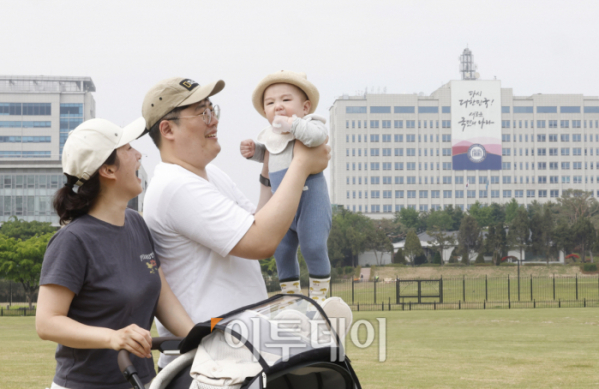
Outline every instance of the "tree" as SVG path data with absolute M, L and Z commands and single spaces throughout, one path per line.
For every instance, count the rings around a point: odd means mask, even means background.
M 501 221 L 496 224 L 490 226 L 488 231 L 487 236 L 485 243 L 485 251 L 489 252 L 492 256 L 492 260 L 495 265 L 499 266 L 501 259 L 506 253 L 507 240 L 504 225 Z
M 597 233 L 593 225 L 588 218 L 579 218 L 574 224 L 571 229 L 574 240 L 575 243 L 581 247 L 582 255 L 582 261 L 584 264 L 586 257 L 586 251 L 591 248 Z
M 4 222 L 0 228 L 0 234 L 10 238 L 26 240 L 34 236 L 39 236 L 50 233 L 55 233 L 58 228 L 50 226 L 52 223 L 35 221 L 28 222 L 23 220 L 19 220 L 16 216 L 11 216 L 8 221 Z
M 587 192 L 580 190 L 567 189 L 569 190 L 564 190 L 561 197 L 557 199 L 560 210 L 560 216 L 566 219 L 567 223 L 570 225 L 574 225 L 580 218 L 587 218 L 596 219 L 599 215 L 599 202 L 592 196 L 592 192 Z
M 515 198 L 512 198 L 510 202 L 506 204 L 505 209 L 505 223 L 510 224 L 516 215 L 518 208 L 520 207 L 518 203 Z
M 477 222 L 480 227 L 484 227 L 488 226 L 491 222 L 491 208 L 487 206 L 484 206 L 477 201 L 473 204 L 468 212 Z
M 344 209 L 333 215 L 331 232 L 328 239 L 328 248 L 329 256 L 334 263 L 339 263 L 345 261 L 355 267 L 357 256 L 361 253 L 367 250 L 367 242 L 369 234 L 371 234 L 373 229 L 373 224 L 371 219 L 359 213 L 353 213 Z
M 549 263 L 549 259 L 553 251 L 554 243 L 552 239 L 552 234 L 554 227 L 554 221 L 552 212 L 550 206 L 544 206 L 540 210 L 536 210 L 533 214 L 530 225 L 531 233 L 531 244 L 532 252 L 536 255 L 540 254 L 545 255 L 547 263 Z
M 43 260 L 47 245 L 54 233 L 49 233 L 39 236 L 34 236 L 24 241 L 10 238 L 0 235 L 0 273 L 6 278 L 13 281 L 21 283 L 24 289 L 30 309 L 33 307 L 33 298 L 39 289 L 39 282 Z
M 449 246 L 455 245 L 455 239 L 453 234 L 446 233 L 446 232 L 437 228 L 435 228 L 426 232 L 434 239 L 433 242 L 433 248 L 438 252 L 439 252 L 442 260 L 441 263 L 442 265 L 445 258 L 443 257 L 444 253 L 444 249 L 445 249 Z
M 435 229 L 440 230 L 451 231 L 452 227 L 453 221 L 451 217 L 447 212 L 441 211 L 433 211 L 428 215 L 427 222 L 427 230 L 433 230 Z
M 552 239 L 557 249 L 564 252 L 564 255 L 567 255 L 573 251 L 574 247 L 574 239 L 571 228 L 570 228 L 565 220 L 560 220 L 555 227 L 552 235 Z
M 490 206 L 490 212 L 491 224 L 495 225 L 498 223 L 504 223 L 505 221 L 505 207 L 497 203 L 492 203 Z
M 373 228 L 369 231 L 368 238 L 366 243 L 366 247 L 374 252 L 377 265 L 381 267 L 383 257 L 386 252 L 393 254 L 393 246 L 385 231 L 381 226 L 377 227 L 377 223 L 375 221 Z
M 475 260 L 475 263 L 481 264 L 479 263 L 485 263 L 484 256 L 482 252 L 480 252 L 477 256 Z
M 398 214 L 396 214 L 396 220 L 400 222 L 405 228 L 410 229 L 418 230 L 420 222 L 419 219 L 419 212 L 414 209 L 410 208 L 402 208 Z
M 415 262 L 415 258 L 420 255 L 424 254 L 420 241 L 415 231 L 412 228 L 408 233 L 405 241 L 404 250 L 404 254 L 410 258 L 410 261 L 414 266 Z
M 469 258 L 471 253 L 480 250 L 482 247 L 482 231 L 475 218 L 467 214 L 463 219 L 458 234 L 458 242 L 463 255 L 463 261 L 465 264 L 469 264 Z
M 398 264 L 406 264 L 406 260 L 404 255 L 403 252 L 402 248 L 399 248 L 397 252 L 394 254 L 393 259 L 393 263 Z
M 520 250 L 520 260 L 524 259 L 523 255 L 525 251 L 529 244 L 530 233 L 528 215 L 527 210 L 523 207 L 518 207 L 516 214 L 509 227 L 508 238 L 509 245 L 513 248 Z

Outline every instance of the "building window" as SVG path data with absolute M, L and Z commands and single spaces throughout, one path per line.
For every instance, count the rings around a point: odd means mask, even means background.
M 406 123 L 406 128 L 415 128 L 415 121 L 413 120 L 407 120 Z
M 384 148 L 382 149 L 383 153 L 383 156 L 391 156 L 391 148 Z
M 366 114 L 367 112 L 367 107 L 365 106 L 347 106 L 346 109 L 346 114 Z
M 479 198 L 487 198 L 487 191 L 485 190 L 480 190 L 479 193 Z
M 404 191 L 402 190 L 396 190 L 395 193 L 395 198 L 404 198 Z
M 419 106 L 418 109 L 418 113 L 421 114 L 438 114 L 438 107 L 434 107 L 430 106 L 429 107 Z
M 468 190 L 467 193 L 467 197 L 470 198 L 476 198 L 476 191 L 474 190 Z
M 371 170 L 379 170 L 379 165 L 380 167 L 379 163 L 371 163 L 370 166 L 371 166 Z M 366 163 L 365 166 L 367 166 Z
M 514 114 L 535 113 L 533 111 L 533 107 L 531 106 L 514 106 Z
M 395 170 L 403 170 L 403 163 L 401 162 L 395 162 Z
M 391 162 L 384 162 L 383 165 L 383 170 L 392 170 L 391 167 Z
M 502 156 L 510 156 L 511 154 L 511 149 L 509 148 L 502 148 Z
M 546 126 L 546 121 L 544 120 L 537 120 L 537 128 L 545 128 Z
M 395 148 L 395 156 L 403 156 L 403 148 Z
M 560 113 L 581 113 L 580 106 L 560 106 Z
M 383 198 L 389 199 L 387 198 L 392 198 L 392 191 L 390 190 L 386 190 L 384 191 L 383 192 Z
M 401 120 L 395 120 L 394 123 L 394 128 L 403 128 L 403 121 Z
M 569 128 L 569 120 L 561 120 L 560 123 L 560 128 Z
M 395 184 L 403 184 L 404 182 L 404 177 L 402 176 L 395 176 Z
M 510 128 L 510 121 L 508 120 L 502 120 L 502 128 Z
M 415 142 L 415 135 L 413 134 L 408 134 L 410 135 L 406 135 L 406 142 Z
M 442 141 L 445 142 L 451 142 L 451 135 L 447 134 L 446 135 L 442 135 Z
M 395 134 L 394 137 L 394 141 L 397 142 L 403 142 L 403 135 L 399 134 Z
M 406 113 L 408 114 L 413 113 L 411 114 L 415 113 L 415 107 L 413 106 L 394 106 L 394 113 L 398 114 L 399 113 Z
M 407 193 L 407 197 L 410 198 L 416 198 L 416 191 L 414 190 L 408 190 Z
M 450 162 L 443 162 L 443 170 L 452 170 L 452 163 Z
M 581 128 L 581 121 L 579 120 L 572 120 L 572 128 Z
M 391 113 L 391 107 L 389 106 L 371 106 L 370 109 L 370 113 L 382 113 L 384 114 Z
M 451 107 L 449 106 L 442 106 L 442 113 L 447 113 L 447 114 L 451 113 Z M 585 108 L 587 108 L 586 106 Z
M 550 193 L 550 197 L 555 198 L 559 197 L 559 190 L 551 190 Z
M 537 106 L 537 113 L 557 113 L 557 106 Z
M 416 177 L 414 176 L 408 176 L 407 178 L 406 176 L 407 184 L 416 184 Z
M 509 162 L 502 162 L 502 170 L 511 170 L 511 163 Z
M 409 156 L 415 156 L 415 150 L 417 149 L 413 148 L 407 148 L 406 151 L 406 155 Z
M 428 191 L 426 190 L 420 190 L 419 193 L 419 198 L 428 198 Z
M 438 190 L 432 190 L 431 193 L 431 198 L 440 198 L 440 191 Z
M 550 128 L 557 128 L 557 120 L 550 120 L 548 121 L 549 127 Z

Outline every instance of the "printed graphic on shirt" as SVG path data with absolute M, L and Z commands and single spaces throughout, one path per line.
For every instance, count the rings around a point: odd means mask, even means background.
M 145 263 L 149 270 L 150 274 L 155 274 L 157 271 L 157 265 L 154 252 L 152 252 L 148 254 L 144 254 L 140 255 L 140 261 L 145 262 Z

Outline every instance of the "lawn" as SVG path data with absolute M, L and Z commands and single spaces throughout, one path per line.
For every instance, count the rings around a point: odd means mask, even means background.
M 371 347 L 359 349 L 348 340 L 347 351 L 365 389 L 400 388 L 588 388 L 599 386 L 599 308 L 565 308 L 559 309 L 429 311 L 381 312 L 355 312 L 355 320 L 366 319 L 378 327 L 377 317 L 385 317 L 387 321 L 387 361 L 378 362 L 378 335 Z M 54 371 L 54 343 L 40 341 L 35 334 L 33 317 L 1 317 L 0 322 L 0 341 L 4 346 L 0 355 L 0 381 L 5 389 L 49 387 Z M 362 325 L 359 335 L 363 342 L 365 336 Z

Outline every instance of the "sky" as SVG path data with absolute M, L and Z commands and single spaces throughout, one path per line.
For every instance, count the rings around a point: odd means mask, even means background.
M 252 108 L 251 97 L 254 87 L 266 75 L 283 69 L 304 72 L 320 92 L 320 103 L 315 113 L 328 118 L 328 112 L 337 97 L 365 90 L 392 93 L 431 93 L 450 80 L 459 79 L 458 58 L 466 46 L 472 50 L 482 80 L 498 78 L 504 88 L 513 88 L 514 95 L 523 96 L 540 93 L 599 95 L 599 21 L 599 1 L 554 1 L 550 0 L 502 1 L 406 1 L 303 0 L 294 2 L 264 0 L 242 1 L 145 1 L 0 0 L 2 12 L 0 74 L 16 75 L 89 76 L 95 83 L 96 116 L 124 126 L 141 115 L 141 105 L 146 92 L 160 80 L 175 76 L 190 78 L 203 85 L 221 78 L 226 82 L 225 89 L 211 99 L 222 111 L 218 134 L 222 150 L 213 163 L 226 172 L 255 204 L 258 198 L 260 164 L 241 158 L 238 144 L 245 139 L 254 138 L 269 123 Z M 161 156 L 147 135 L 132 144 L 144 154 L 142 162 L 150 178 Z

